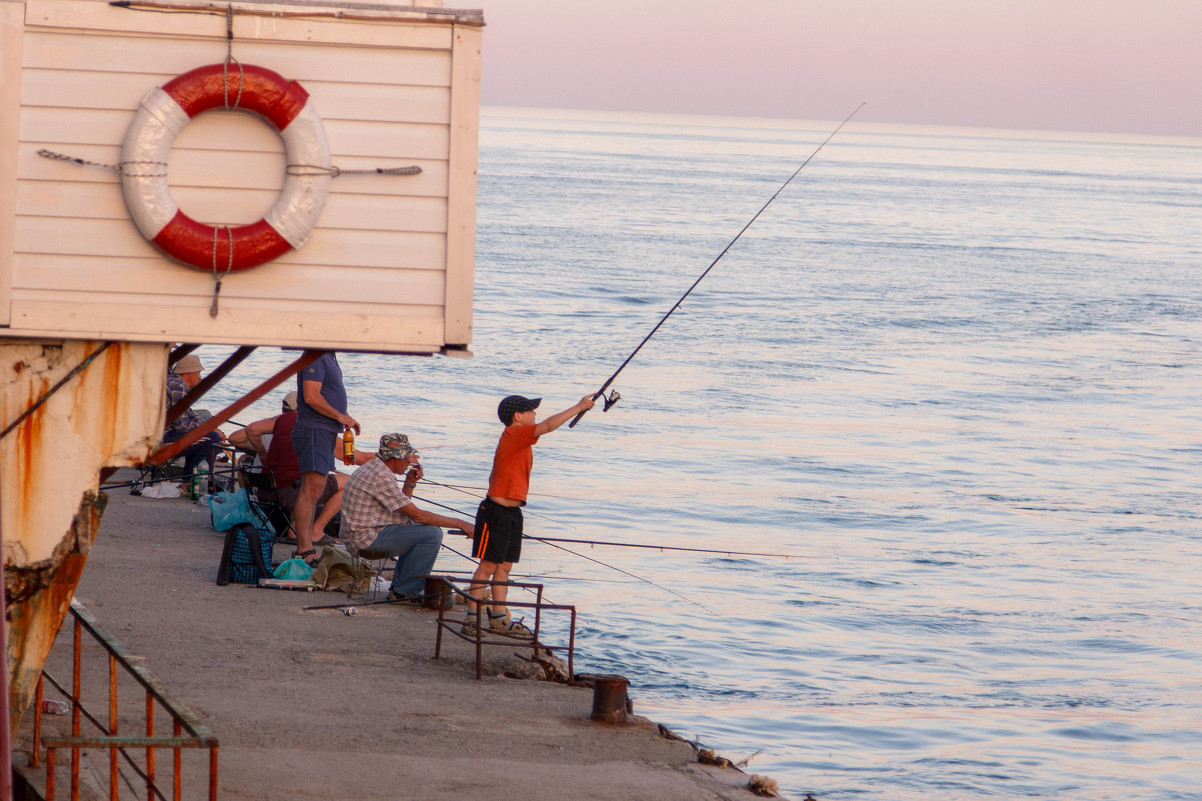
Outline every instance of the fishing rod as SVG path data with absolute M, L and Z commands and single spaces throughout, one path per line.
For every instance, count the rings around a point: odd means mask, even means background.
M 625 570 L 562 546 L 552 541 L 529 535 L 523 535 L 524 538 L 542 542 L 553 547 L 623 574 L 673 595 L 716 616 L 726 622 L 731 621 L 712 609 L 676 591 Z
M 554 519 L 548 516 L 528 510 L 524 512 L 530 516 L 542 518 L 553 524 L 573 529 L 574 531 L 575 526 Z M 467 513 L 458 510 L 454 508 L 417 495 L 412 495 L 414 499 L 423 501 L 453 512 L 467 516 Z M 453 489 L 471 497 L 483 500 L 484 496 L 478 495 L 460 488 L 449 485 L 443 485 L 436 482 L 428 481 L 428 483 Z
M 818 153 L 851 119 L 867 103 L 862 103 L 839 124 L 776 191 L 727 245 L 650 331 L 642 341 L 593 396 L 593 401 L 602 396 L 621 372 L 632 360 L 673 313 L 680 307 L 683 302 L 775 199 Z M 615 391 L 604 401 L 603 412 L 608 410 L 620 399 L 620 395 Z M 569 422 L 569 428 L 573 428 L 588 411 L 583 409 Z
M 453 553 L 478 566 L 479 560 L 461 552 L 443 542 L 441 547 L 446 549 Z M 543 600 L 556 606 L 554 601 L 547 596 L 545 592 L 542 595 Z M 537 597 L 537 593 L 529 587 L 521 587 L 528 593 Z M 461 590 L 459 594 L 463 594 Z M 469 585 L 469 591 L 471 589 Z
M 473 495 L 473 493 L 467 491 L 486 492 L 488 487 L 482 487 L 470 485 L 455 485 L 438 482 L 423 478 L 418 482 L 429 484 L 459 491 L 465 494 Z M 597 502 L 597 498 L 583 498 L 553 494 L 533 492 L 528 492 L 529 497 L 538 497 L 551 498 L 584 502 Z M 474 497 L 484 497 L 480 495 L 474 495 Z
M 821 557 L 787 554 L 755 552 L 748 552 L 660 545 L 591 540 L 556 538 L 540 538 L 523 535 L 527 538 L 534 539 L 545 542 L 561 542 L 618 547 L 641 548 L 663 551 L 667 550 L 719 554 L 730 556 L 757 556 L 790 559 L 815 559 Z
M 731 622 L 720 614 L 680 593 L 623 569 L 586 555 L 577 552 L 558 544 L 558 542 L 530 535 L 523 534 L 523 538 L 543 542 L 548 545 L 628 576 L 676 596 L 726 621 Z M 443 542 L 443 547 L 478 564 L 477 560 L 468 557 Z M 451 507 L 431 501 L 426 501 L 458 514 L 465 514 Z

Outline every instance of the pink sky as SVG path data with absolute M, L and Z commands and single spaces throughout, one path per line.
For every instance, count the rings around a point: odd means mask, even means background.
M 1202 0 L 745 0 L 491 0 L 485 4 L 483 103 L 493 105 L 744 115 L 829 120 L 842 119 L 863 100 L 869 104 L 856 117 L 865 121 L 1202 136 Z

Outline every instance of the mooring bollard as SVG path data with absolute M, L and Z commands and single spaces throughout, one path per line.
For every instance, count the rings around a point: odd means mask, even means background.
M 442 577 L 434 576 L 428 576 L 425 580 L 424 593 L 426 597 L 425 608 L 436 611 L 440 609 L 449 610 L 454 607 L 454 599 L 450 592 L 449 586 Z
M 627 694 L 628 678 L 614 674 L 586 674 L 579 677 L 585 680 L 592 681 L 594 686 L 594 694 L 591 720 L 601 722 L 616 724 L 625 724 L 630 706 Z

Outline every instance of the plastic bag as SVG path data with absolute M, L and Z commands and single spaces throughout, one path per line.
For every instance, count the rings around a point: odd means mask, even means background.
M 163 483 L 149 484 L 142 489 L 141 496 L 147 498 L 156 498 L 160 499 L 169 498 L 177 499 L 181 497 L 179 484 L 165 482 Z
M 275 570 L 273 574 L 274 578 L 292 580 L 306 580 L 310 579 L 314 571 L 303 559 L 297 558 L 290 558 L 279 565 Z
M 246 490 L 241 488 L 234 492 L 218 492 L 207 497 L 211 512 L 213 528 L 217 531 L 225 531 L 238 524 L 245 523 L 256 525 L 260 522 L 256 514 L 252 511 Z

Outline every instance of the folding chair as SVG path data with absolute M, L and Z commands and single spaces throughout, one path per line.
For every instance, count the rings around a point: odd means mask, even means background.
M 141 495 L 144 486 L 178 480 L 182 480 L 184 473 L 182 456 L 163 465 L 142 465 L 138 467 L 139 475 L 130 485 L 129 493 L 133 495 Z
M 251 507 L 271 530 L 275 532 L 277 541 L 296 538 L 289 511 L 276 501 L 272 500 L 275 496 L 276 487 L 271 472 L 265 468 L 258 466 L 244 466 L 242 472 L 251 501 Z

